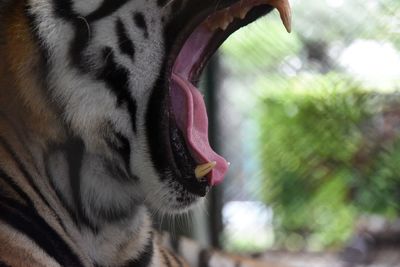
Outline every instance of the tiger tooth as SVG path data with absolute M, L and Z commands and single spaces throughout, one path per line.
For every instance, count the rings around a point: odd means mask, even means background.
M 226 21 L 222 22 L 222 24 L 220 26 L 221 29 L 225 31 L 228 27 L 230 23 L 229 21 Z
M 267 3 L 272 6 L 276 8 L 279 11 L 281 19 L 288 33 L 289 32 L 290 33 L 291 32 L 291 28 L 292 18 L 291 9 L 290 5 L 289 0 L 267 0 Z
M 248 13 L 252 8 L 252 6 L 245 6 L 247 7 L 235 8 L 229 8 L 220 12 L 220 16 L 209 18 L 206 24 L 206 26 L 210 31 L 214 31 L 218 29 L 225 31 L 232 22 L 236 18 L 244 19 Z M 291 31 L 292 18 L 290 5 L 289 0 L 264 0 L 258 1 L 256 0 L 257 3 L 265 3 L 274 7 L 279 11 L 281 19 L 287 31 L 290 33 Z
M 222 17 L 222 20 L 220 22 L 220 27 L 222 30 L 226 30 L 229 25 L 233 20 L 233 18 L 229 13 L 229 11 L 225 11 Z
M 240 14 L 239 15 L 240 19 L 244 19 L 249 11 L 250 11 L 251 7 L 244 7 L 244 8 L 240 10 Z
M 204 177 L 215 167 L 217 163 L 214 161 L 212 162 L 211 162 L 197 166 L 195 169 L 195 175 L 197 179 L 200 179 Z

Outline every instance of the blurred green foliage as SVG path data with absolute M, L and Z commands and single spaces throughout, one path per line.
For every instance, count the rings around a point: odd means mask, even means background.
M 287 242 L 296 237 L 304 242 L 310 248 L 318 249 L 342 244 L 349 236 L 353 230 L 354 221 L 357 215 L 367 212 L 376 213 L 388 216 L 398 216 L 400 211 L 400 144 L 396 125 L 390 125 L 390 118 L 386 118 L 391 111 L 396 112 L 396 105 L 386 101 L 390 96 L 381 96 L 354 86 L 349 88 L 342 82 L 338 84 L 331 74 L 325 81 L 331 81 L 330 86 L 321 86 L 320 82 L 307 84 L 304 89 L 293 92 L 289 91 L 265 97 L 260 106 L 262 110 L 259 114 L 259 122 L 262 130 L 261 139 L 262 158 L 265 175 L 262 198 L 274 208 L 278 243 Z M 388 124 L 389 129 L 382 129 L 380 124 L 376 125 L 376 120 Z
M 295 36 L 297 34 L 289 35 L 284 31 L 282 29 L 282 25 L 280 21 L 270 21 L 268 24 L 268 33 L 275 37 L 273 38 L 260 38 L 260 31 L 259 24 L 247 26 L 253 30 L 237 31 L 234 36 L 229 39 L 229 43 L 224 45 L 224 51 L 225 59 L 228 60 L 231 67 L 231 71 L 234 71 L 236 75 L 244 75 L 251 73 L 275 69 L 277 65 L 288 56 L 293 56 L 299 53 L 302 46 L 301 41 Z M 280 44 L 278 47 L 275 43 L 276 39 L 280 39 Z M 262 25 L 267 26 L 264 22 Z M 246 43 L 242 41 L 246 39 Z
M 231 90 L 229 96 L 231 102 L 259 125 L 260 133 L 254 155 L 260 155 L 259 165 L 262 170 L 260 198 L 269 206 L 273 208 L 276 246 L 297 250 L 306 248 L 318 250 L 342 245 L 354 230 L 354 222 L 360 214 L 371 213 L 397 218 L 400 214 L 400 108 L 400 97 L 396 92 L 396 88 L 370 88 L 347 69 L 339 60 L 347 48 L 359 40 L 367 40 L 381 44 L 388 44 L 400 50 L 400 38 L 398 34 L 400 2 L 396 0 L 319 0 L 299 1 L 293 0 L 294 32 L 290 35 L 286 34 L 276 12 L 236 33 L 224 44 L 222 62 L 229 75 L 229 88 L 240 87 L 241 91 Z M 368 62 L 368 51 L 366 55 L 358 60 Z

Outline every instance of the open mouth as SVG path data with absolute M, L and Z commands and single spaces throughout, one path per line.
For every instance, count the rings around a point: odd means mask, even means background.
M 213 54 L 232 33 L 269 12 L 273 8 L 277 8 L 279 12 L 284 25 L 289 33 L 291 29 L 291 13 L 288 0 L 241 0 L 228 4 L 210 12 L 199 19 L 199 23 L 183 33 L 184 37 L 172 52 L 170 66 L 170 138 L 175 162 L 182 176 L 189 179 L 182 179 L 191 192 L 203 195 L 206 187 L 221 183 L 228 169 L 229 163 L 211 148 L 208 138 L 208 122 L 206 109 L 202 94 L 195 86 L 205 65 Z

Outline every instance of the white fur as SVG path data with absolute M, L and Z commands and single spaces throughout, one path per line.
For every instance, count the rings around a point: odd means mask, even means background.
M 77 13 L 81 14 L 84 16 L 92 12 L 98 8 L 101 4 L 104 1 L 102 0 L 87 0 L 81 1 L 83 0 L 76 0 L 78 1 L 74 1 L 73 6 L 75 11 L 76 9 Z
M 169 8 L 159 8 L 154 0 L 135 0 L 129 1 L 114 13 L 90 24 L 85 21 L 90 39 L 88 47 L 82 53 L 89 59 L 90 69 L 89 73 L 83 73 L 72 65 L 69 52 L 75 29 L 71 22 L 55 16 L 53 10 L 53 2 L 49 0 L 29 0 L 28 9 L 38 20 L 37 31 L 49 53 L 49 82 L 51 98 L 62 108 L 65 122 L 75 135 L 81 137 L 85 144 L 84 158 L 82 164 L 80 191 L 84 214 L 96 225 L 101 225 L 100 231 L 96 233 L 83 227 L 79 237 L 74 236 L 82 250 L 96 262 L 107 266 L 137 256 L 143 246 L 147 243 L 148 233 L 138 231 L 142 229 L 149 229 L 151 225 L 144 204 L 156 209 L 168 210 L 178 206 L 175 199 L 176 192 L 167 184 L 162 183 L 152 163 L 146 136 L 146 114 L 151 91 L 159 74 L 162 64 L 164 49 L 163 24 L 160 19 L 169 12 Z M 104 65 L 102 54 L 104 47 L 113 48 L 116 62 L 130 72 L 129 81 L 130 96 L 136 100 L 137 104 L 136 124 L 137 132 L 133 134 L 130 116 L 124 105 L 118 108 L 116 97 L 103 81 L 97 80 L 95 75 Z M 102 164 L 104 159 L 121 164 L 104 142 L 104 127 L 108 122 L 121 134 L 128 137 L 131 149 L 130 166 L 133 175 L 140 178 L 140 182 L 130 181 L 122 182 L 110 176 Z M 62 193 L 69 206 L 76 209 L 68 176 L 68 166 L 65 155 L 57 152 L 49 157 L 50 175 L 55 186 Z M 135 204 L 137 209 L 134 216 L 114 224 L 99 221 L 96 209 L 115 207 L 123 209 L 132 209 Z M 135 57 L 134 61 L 119 52 L 117 36 L 115 30 L 115 22 L 118 18 L 122 21 L 135 46 Z M 73 5 L 74 11 L 82 20 L 102 4 L 104 0 L 75 0 Z M 145 38 L 142 30 L 135 25 L 133 18 L 134 12 L 140 12 L 144 14 L 148 29 L 149 37 Z M 118 247 L 133 239 L 127 247 L 130 251 L 118 251 Z

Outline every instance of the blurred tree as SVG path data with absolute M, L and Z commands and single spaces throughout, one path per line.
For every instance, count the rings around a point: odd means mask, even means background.
M 313 0 L 305 1 L 293 0 L 295 32 L 288 36 L 283 30 L 276 13 L 236 33 L 224 44 L 222 62 L 229 74 L 229 84 L 243 88 L 239 94 L 232 90 L 230 97 L 237 108 L 242 110 L 259 123 L 261 133 L 257 147 L 262 153 L 261 160 L 264 176 L 260 197 L 273 208 L 276 232 L 277 245 L 297 249 L 305 248 L 318 249 L 340 245 L 350 236 L 355 217 L 363 213 L 375 213 L 390 217 L 400 216 L 400 139 L 400 98 L 392 87 L 389 94 L 375 89 L 368 88 L 353 77 L 338 59 L 349 46 L 360 40 L 371 40 L 379 44 L 389 44 L 400 50 L 400 2 L 396 0 Z
M 375 93 L 366 92 L 359 88 L 339 87 L 330 74 L 331 86 L 318 90 L 320 83 L 307 85 L 301 93 L 286 92 L 265 98 L 259 120 L 262 131 L 261 137 L 265 177 L 262 195 L 265 201 L 273 206 L 276 219 L 276 228 L 281 235 L 277 242 L 285 242 L 294 233 L 307 240 L 310 248 L 320 248 L 342 244 L 351 233 L 354 220 L 357 215 L 368 212 L 376 213 L 391 217 L 399 215 L 400 165 L 400 147 L 399 131 L 400 121 L 396 109 L 400 102 L 388 105 L 388 97 L 393 99 L 393 95 L 382 97 L 378 101 Z M 383 129 L 375 120 L 384 121 L 388 129 Z M 312 92 L 305 93 L 307 88 L 313 88 Z M 388 110 L 384 114 L 380 113 L 384 109 Z

